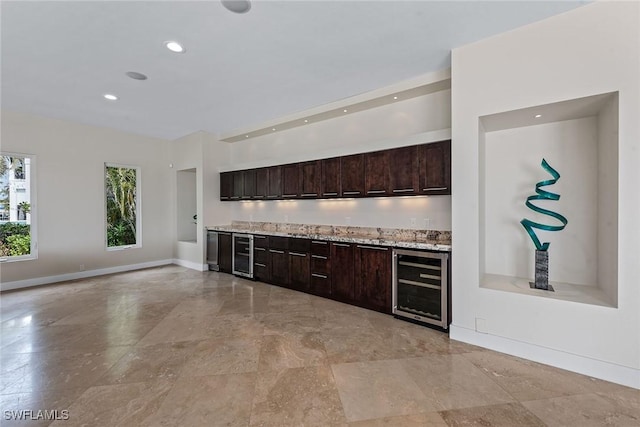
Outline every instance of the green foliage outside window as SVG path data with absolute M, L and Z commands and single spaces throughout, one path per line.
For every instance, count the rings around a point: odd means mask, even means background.
M 136 245 L 137 209 L 137 170 L 134 168 L 107 166 L 105 169 L 106 179 L 106 201 L 107 205 L 106 209 L 107 223 L 107 246 L 112 247 L 132 245 Z
M 9 256 L 17 256 L 30 254 L 31 237 L 30 234 L 30 226 L 26 224 L 6 222 L 8 223 L 0 224 L 0 256 L 4 257 Z

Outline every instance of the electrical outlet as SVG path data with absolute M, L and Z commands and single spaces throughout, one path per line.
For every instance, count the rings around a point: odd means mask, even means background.
M 84 264 L 80 264 L 79 267 L 79 271 L 85 271 L 85 266 Z
M 412 227 L 416 227 L 417 223 L 417 219 L 415 218 L 411 218 L 410 220 L 410 224 Z
M 430 225 L 430 219 L 428 218 L 424 218 L 424 227 L 425 229 L 429 229 Z

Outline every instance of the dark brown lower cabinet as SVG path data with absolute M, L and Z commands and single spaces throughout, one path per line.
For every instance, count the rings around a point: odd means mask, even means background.
M 218 259 L 219 271 L 227 273 L 232 273 L 232 237 L 231 233 L 223 232 L 218 232 Z
M 289 254 L 289 265 L 290 287 L 296 290 L 307 292 L 310 290 L 310 257 L 309 253 L 296 252 L 290 251 Z
M 271 273 L 270 275 L 272 283 L 282 286 L 289 287 L 290 283 L 289 274 L 289 256 L 286 250 L 276 249 L 269 249 Z
M 262 247 L 258 247 L 254 246 L 254 279 L 264 282 L 271 282 L 270 267 L 270 259 L 269 252 L 268 248 Z
M 355 298 L 354 275 L 354 245 L 345 243 L 338 243 L 332 242 L 330 251 L 331 265 L 331 296 L 336 299 L 347 302 L 354 302 Z
M 362 307 L 386 313 L 391 313 L 392 280 L 391 273 L 392 252 L 390 248 L 374 246 L 360 245 L 356 245 L 354 256 L 355 284 L 355 296 L 356 304 Z

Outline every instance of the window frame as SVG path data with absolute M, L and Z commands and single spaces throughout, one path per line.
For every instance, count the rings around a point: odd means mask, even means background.
M 141 167 L 139 166 L 125 164 L 105 162 L 103 168 L 102 173 L 104 186 L 103 189 L 103 196 L 104 207 L 103 211 L 104 217 L 103 222 L 104 244 L 106 251 L 118 251 L 138 248 L 142 248 L 142 200 L 141 196 L 142 176 Z M 127 245 L 115 246 L 108 246 L 108 233 L 107 194 L 107 184 L 106 173 L 108 167 L 115 168 L 124 168 L 136 170 L 136 189 L 135 193 L 136 203 L 136 243 Z
M 30 160 L 29 165 L 29 179 L 30 229 L 30 253 L 26 255 L 0 257 L 0 263 L 7 263 L 34 260 L 38 260 L 37 219 L 37 211 L 38 213 L 36 184 L 37 178 L 37 156 L 32 154 L 14 152 L 0 151 L 0 157 L 8 156 L 12 157 L 27 158 Z M 27 171 L 22 172 L 26 174 Z M 23 167 L 26 169 L 26 165 Z

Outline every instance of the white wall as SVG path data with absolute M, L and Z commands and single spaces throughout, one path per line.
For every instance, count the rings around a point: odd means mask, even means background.
M 174 176 L 170 194 L 176 195 L 179 190 L 176 184 L 178 180 L 177 175 L 181 174 L 183 170 L 195 171 L 191 185 L 195 185 L 195 203 L 197 215 L 197 222 L 195 226 L 195 241 L 181 241 L 182 237 L 176 225 L 172 226 L 173 252 L 173 257 L 176 263 L 191 268 L 199 270 L 205 269 L 206 225 L 227 224 L 232 220 L 229 214 L 229 207 L 219 201 L 219 175 L 218 170 L 220 166 L 229 164 L 229 151 L 228 144 L 217 141 L 214 136 L 203 131 L 199 131 L 170 142 L 170 162 Z M 176 196 L 166 200 L 169 207 L 172 202 L 174 207 L 173 211 L 174 219 L 173 224 L 177 224 L 177 216 L 181 215 L 182 206 Z
M 446 90 L 324 121 L 231 144 L 231 169 L 238 169 L 316 159 L 449 139 L 451 90 Z M 357 199 L 338 201 L 248 202 L 228 202 L 232 207 L 232 218 L 236 220 L 387 227 L 450 230 L 451 196 L 432 196 L 423 198 Z M 425 228 L 425 219 L 429 219 L 429 226 Z M 411 225 L 413 218 L 417 224 Z
M 597 2 L 566 13 L 454 50 L 452 56 L 452 176 L 454 192 L 452 197 L 453 271 L 453 314 L 452 337 L 640 388 L 640 287 L 640 265 L 638 261 L 640 196 L 636 186 L 640 179 L 640 135 L 638 124 L 640 113 L 640 2 Z M 483 203 L 479 198 L 479 117 L 490 114 L 619 90 L 618 281 L 618 308 L 611 308 L 498 291 L 480 287 L 480 207 Z M 486 333 L 475 332 L 476 318 L 486 319 Z
M 1 265 L 1 279 L 3 283 L 74 273 L 79 273 L 82 264 L 87 271 L 171 259 L 170 230 L 168 226 L 171 216 L 167 203 L 166 189 L 170 187 L 170 176 L 166 167 L 168 158 L 168 141 L 124 133 L 114 130 L 78 124 L 7 111 L 2 111 L 1 123 L 2 151 L 31 154 L 37 156 L 36 179 L 37 199 L 34 204 L 37 214 L 38 259 L 18 262 L 8 262 Z M 104 162 L 137 166 L 141 167 L 142 247 L 110 252 L 105 251 L 105 215 Z

